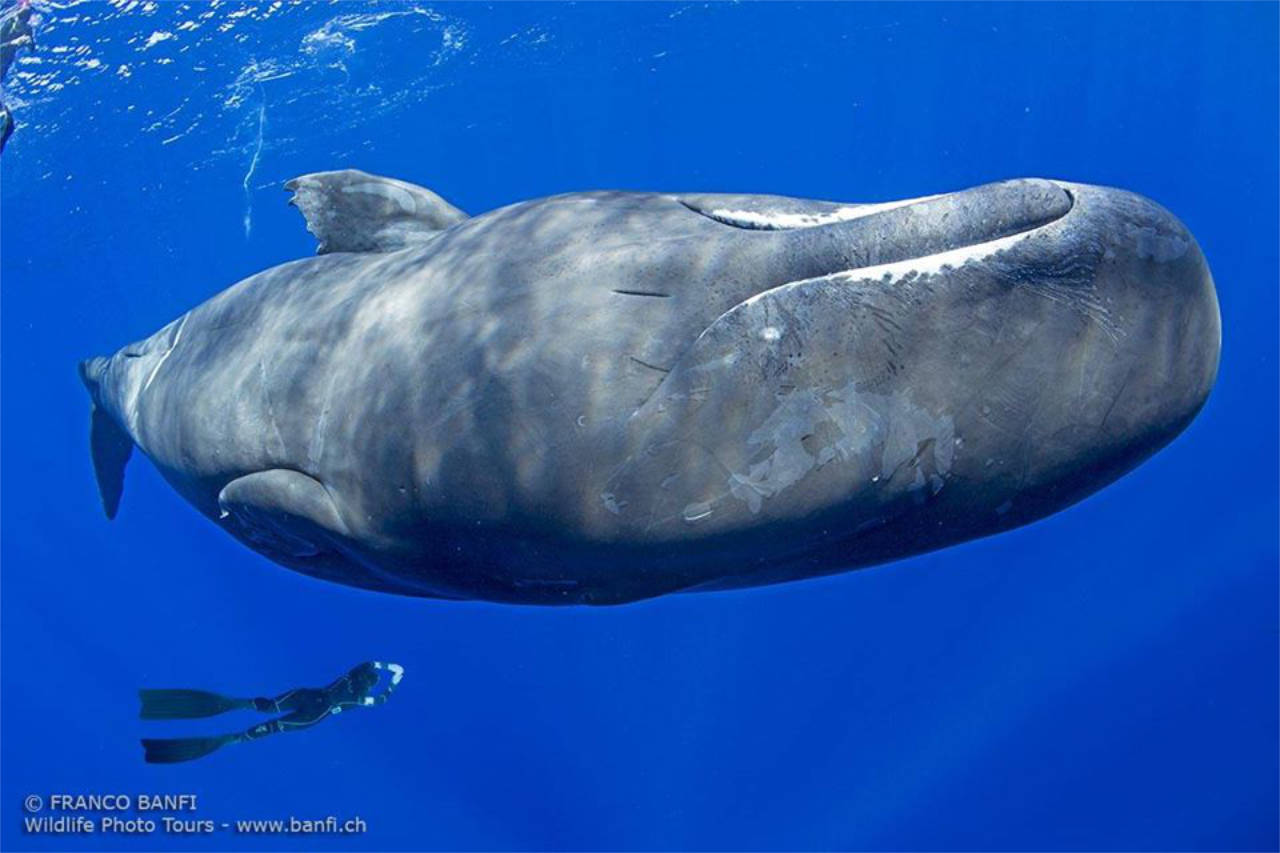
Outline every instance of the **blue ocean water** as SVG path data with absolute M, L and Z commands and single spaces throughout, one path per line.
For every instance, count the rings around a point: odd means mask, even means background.
M 1278 17 L 1276 4 L 494 4 L 38 2 L 37 48 L 12 67 L 5 94 L 19 125 L 2 158 L 0 289 L 0 845 L 5 849 L 1275 849 L 1277 845 L 1278 497 Z M 1015 532 L 870 570 L 772 588 L 668 597 L 625 607 L 546 609 L 396 598 L 313 581 L 250 553 L 202 519 L 141 459 L 131 464 L 120 518 L 102 518 L 87 450 L 88 403 L 74 364 L 142 337 L 252 271 L 312 253 L 314 245 L 279 185 L 296 174 L 351 166 L 424 184 L 471 213 L 536 196 L 592 188 L 760 192 L 865 202 L 923 195 L 1019 175 L 1052 177 L 1131 188 L 1171 208 L 1195 233 L 1215 273 L 1224 324 L 1220 378 L 1206 408 L 1181 438 L 1124 479 L 1067 511 Z M 325 682 L 367 657 L 402 661 L 409 675 L 389 704 L 181 765 L 144 765 L 138 737 L 224 730 L 223 720 L 145 724 L 137 719 L 137 687 L 190 686 L 254 695 Z M 362 817 L 368 831 L 344 836 L 41 835 L 23 832 L 24 797 L 57 793 L 196 793 L 199 819 Z

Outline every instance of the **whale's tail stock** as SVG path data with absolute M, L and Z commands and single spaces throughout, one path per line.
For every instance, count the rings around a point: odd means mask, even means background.
M 115 417 L 102 405 L 101 392 L 104 377 L 111 360 L 104 357 L 95 357 L 79 363 L 79 374 L 91 397 L 90 449 L 99 493 L 106 516 L 112 520 L 117 513 L 124 486 L 124 471 L 133 449 L 133 441 Z

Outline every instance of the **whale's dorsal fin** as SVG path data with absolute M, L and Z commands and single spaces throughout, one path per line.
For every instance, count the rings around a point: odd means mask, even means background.
M 427 242 L 442 230 L 466 219 L 467 215 L 430 190 L 403 181 L 372 175 L 358 170 L 348 169 L 307 174 L 290 180 L 283 186 L 294 194 L 290 201 L 303 214 L 308 230 L 318 239 L 317 254 L 336 252 L 388 252 Z

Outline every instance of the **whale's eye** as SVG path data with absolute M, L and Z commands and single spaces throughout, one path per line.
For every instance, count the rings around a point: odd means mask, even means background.
M 680 196 L 679 202 L 688 209 L 723 225 L 746 230 L 777 231 L 818 227 L 852 220 L 937 198 L 937 195 L 882 203 L 846 204 L 773 196 L 705 194 Z

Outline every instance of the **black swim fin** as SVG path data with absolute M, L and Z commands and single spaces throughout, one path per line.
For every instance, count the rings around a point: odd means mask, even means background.
M 215 751 L 227 743 L 237 740 L 235 736 L 225 736 L 163 739 L 141 739 L 145 752 L 144 758 L 147 763 L 178 763 L 198 759 Z
M 207 717 L 238 709 L 254 709 L 254 703 L 250 700 L 236 699 L 205 691 L 182 689 L 143 689 L 138 691 L 141 702 L 140 717 L 144 719 L 186 719 Z

